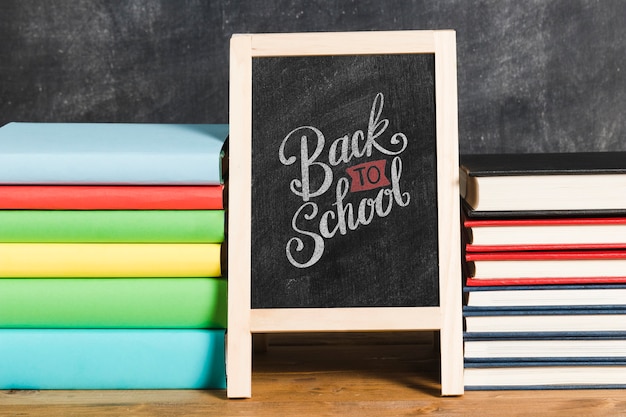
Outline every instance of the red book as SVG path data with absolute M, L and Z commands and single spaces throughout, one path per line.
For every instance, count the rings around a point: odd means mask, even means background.
M 626 250 L 612 250 L 610 251 L 556 251 L 534 252 L 466 252 L 467 269 L 469 277 L 475 281 L 479 279 L 496 286 L 495 281 L 500 285 L 502 281 L 523 280 L 525 284 L 530 280 L 545 284 L 560 282 L 564 283 L 609 282 L 626 282 Z
M 569 250 L 592 249 L 626 248 L 626 217 L 603 217 L 601 218 L 544 218 L 522 219 L 465 219 L 464 224 L 466 235 L 466 251 L 471 252 L 545 250 Z
M 521 286 L 554 285 L 571 285 L 594 284 L 621 284 L 626 283 L 626 277 L 609 277 L 565 278 L 528 278 L 506 279 L 475 279 L 470 277 L 466 279 L 466 286 L 471 287 L 498 286 Z
M 0 209 L 66 210 L 173 210 L 218 210 L 223 209 L 223 185 L 193 186 L 175 186 L 91 185 L 1 185 L 0 190 Z

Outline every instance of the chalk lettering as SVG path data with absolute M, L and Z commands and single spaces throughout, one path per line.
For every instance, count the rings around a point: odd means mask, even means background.
M 351 135 L 344 135 L 334 140 L 328 148 L 326 162 L 321 158 L 326 142 L 324 135 L 317 127 L 306 125 L 293 129 L 283 139 L 279 148 L 279 158 L 282 165 L 289 166 L 299 163 L 299 178 L 292 179 L 289 184 L 291 192 L 302 199 L 303 204 L 297 209 L 292 218 L 291 226 L 296 235 L 288 240 L 285 248 L 288 261 L 297 268 L 307 268 L 316 264 L 323 256 L 325 249 L 325 240 L 354 231 L 373 222 L 375 218 L 384 218 L 390 214 L 394 206 L 405 207 L 410 204 L 412 195 L 400 187 L 403 166 L 400 154 L 408 147 L 408 137 L 400 131 L 389 136 L 387 142 L 383 141 L 383 135 L 389 127 L 389 120 L 382 117 L 384 97 L 381 92 L 375 96 L 369 115 L 367 131 L 357 130 Z M 363 162 L 345 169 L 348 176 L 336 178 L 334 190 L 334 201 L 323 213 L 314 199 L 330 191 L 334 181 L 332 167 L 352 162 L 356 159 L 372 157 L 374 150 L 392 157 L 388 178 L 386 174 L 387 159 Z M 350 197 L 356 195 L 350 193 L 379 189 L 375 196 L 370 195 L 353 202 Z M 287 153 L 287 147 L 300 149 L 292 154 Z
M 300 164 L 301 180 L 295 179 L 291 181 L 290 186 L 291 191 L 295 194 L 302 197 L 302 201 L 308 201 L 312 198 L 323 194 L 332 184 L 333 177 L 331 168 L 326 164 L 316 161 L 323 149 L 325 141 L 324 137 L 321 131 L 312 126 L 303 126 L 295 129 L 288 133 L 281 143 L 279 150 L 279 160 L 285 165 L 290 165 L 296 162 L 297 158 L 295 156 L 285 157 L 285 145 L 290 138 L 303 131 L 310 130 L 314 133 L 317 140 L 315 150 L 309 157 L 308 136 L 303 134 L 300 139 Z M 310 191 L 310 169 L 314 166 L 322 168 L 324 179 L 319 188 L 314 191 Z
M 287 242 L 286 249 L 286 256 L 291 264 L 299 268 L 306 268 L 313 265 L 320 259 L 323 254 L 325 245 L 324 240 L 319 234 L 300 229 L 297 225 L 297 220 L 302 212 L 307 208 L 311 208 L 311 212 L 303 214 L 304 219 L 309 220 L 313 219 L 317 216 L 318 208 L 316 204 L 312 202 L 309 202 L 302 205 L 295 213 L 292 220 L 292 227 L 294 231 L 309 237 L 313 240 L 313 245 L 314 245 L 311 257 L 307 261 L 302 263 L 297 261 L 292 254 L 293 245 L 295 244 L 295 252 L 302 252 L 306 246 L 300 237 L 293 237 Z
M 317 204 L 310 202 L 304 203 L 295 213 L 292 219 L 292 227 L 294 231 L 311 239 L 313 244 L 310 258 L 304 262 L 298 262 L 294 257 L 291 251 L 302 252 L 305 248 L 305 243 L 301 237 L 293 237 L 287 242 L 286 251 L 289 262 L 299 268 L 306 268 L 313 265 L 319 261 L 324 253 L 325 245 L 324 239 L 331 239 L 338 234 L 345 235 L 350 231 L 357 230 L 360 226 L 370 224 L 375 217 L 382 218 L 387 217 L 392 211 L 394 203 L 402 208 L 410 203 L 410 193 L 401 191 L 400 184 L 402 169 L 402 163 L 400 157 L 396 156 L 391 165 L 391 188 L 380 188 L 375 198 L 367 197 L 363 198 L 359 201 L 355 214 L 354 203 L 344 201 L 349 191 L 348 179 L 344 177 L 338 179 L 335 190 L 335 202 L 332 204 L 333 208 L 322 213 L 317 224 L 317 231 L 311 231 L 316 227 L 301 228 L 298 224 L 309 224 L 316 219 L 319 211 Z M 304 211 L 310 209 L 308 213 Z

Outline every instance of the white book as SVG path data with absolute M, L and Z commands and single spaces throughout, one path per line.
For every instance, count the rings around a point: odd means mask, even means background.
M 582 358 L 604 358 L 608 357 L 615 358 L 626 358 L 626 339 L 599 339 L 591 337 L 582 339 L 570 339 L 566 338 L 554 339 L 523 340 L 515 339 L 470 340 L 464 341 L 464 358 L 469 359 L 506 358 Z
M 466 332 L 471 333 L 500 332 L 504 333 L 509 332 L 609 332 L 626 331 L 626 314 L 611 314 L 603 311 L 595 312 L 590 311 L 582 314 L 552 314 L 545 312 L 541 314 L 472 315 L 467 315 L 473 313 L 465 312 L 465 320 Z
M 602 387 L 626 386 L 626 365 L 562 365 L 527 366 L 464 368 L 464 382 L 466 389 L 495 388 L 543 388 L 557 387 L 561 388 Z
M 505 287 L 501 290 L 474 291 L 470 289 L 466 296 L 466 305 L 472 307 L 527 307 L 550 306 L 603 306 L 626 305 L 626 288 L 583 288 L 573 289 L 569 288 L 563 289 L 542 289 L 541 285 L 534 289 L 509 289 L 512 287 Z

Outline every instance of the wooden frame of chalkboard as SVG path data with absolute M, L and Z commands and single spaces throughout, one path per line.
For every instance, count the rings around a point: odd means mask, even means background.
M 251 398 L 252 333 L 435 330 L 440 334 L 442 396 L 463 394 L 463 374 L 458 166 L 458 136 L 455 31 L 410 31 L 277 34 L 236 34 L 230 40 L 230 120 L 227 227 L 229 293 L 228 298 L 227 395 L 231 398 Z

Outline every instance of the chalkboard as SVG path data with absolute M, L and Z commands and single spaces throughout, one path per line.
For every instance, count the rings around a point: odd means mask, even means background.
M 307 331 L 354 331 L 441 330 L 443 395 L 462 394 L 461 292 L 458 172 L 458 152 L 455 35 L 453 31 L 398 31 L 394 32 L 364 32 L 234 35 L 231 42 L 228 234 L 229 296 L 229 397 L 250 397 L 250 346 L 252 333 Z
M 253 58 L 252 173 L 252 308 L 304 307 L 439 306 L 435 110 L 434 54 L 280 57 Z
M 453 28 L 457 34 L 459 121 L 460 153 L 626 151 L 626 121 L 622 115 L 626 104 L 626 1 L 553 1 L 485 0 L 478 2 L 459 0 L 439 0 L 435 2 L 392 0 L 327 1 L 323 3 L 292 0 L 239 1 L 146 0 L 121 1 L 101 0 L 52 1 L 48 0 L 2 0 L 0 10 L 0 125 L 13 121 L 199 123 L 228 123 L 229 39 L 233 33 L 375 31 Z

